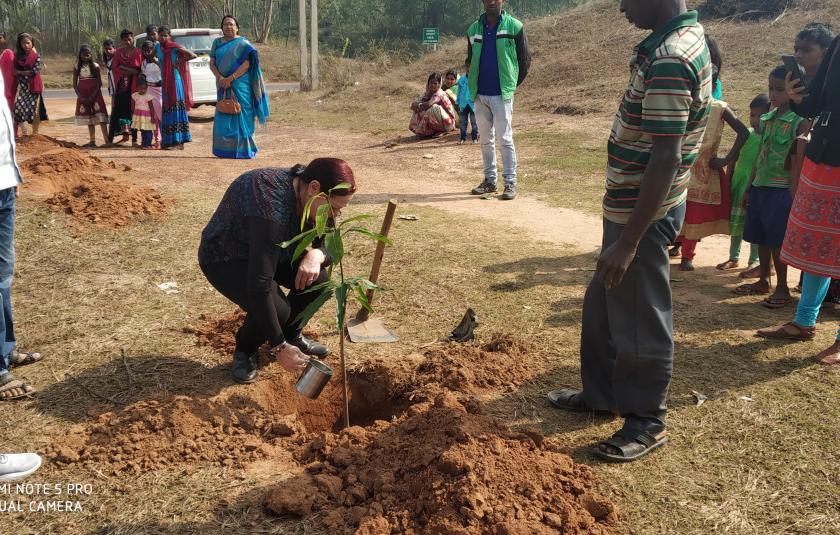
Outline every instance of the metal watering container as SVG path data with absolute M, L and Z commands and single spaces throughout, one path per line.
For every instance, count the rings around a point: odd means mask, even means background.
M 295 385 L 295 390 L 305 397 L 312 400 L 317 399 L 322 391 L 333 375 L 333 370 L 321 361 L 313 358 L 309 362 L 307 366 Z

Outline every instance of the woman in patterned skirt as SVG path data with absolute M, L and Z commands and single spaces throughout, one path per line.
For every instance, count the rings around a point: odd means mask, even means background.
M 837 97 L 840 92 L 840 38 L 835 38 L 816 75 L 806 88 L 788 74 L 787 91 L 791 101 L 791 109 L 800 116 L 816 118 L 810 141 L 807 146 L 804 165 L 797 186 L 781 256 L 783 262 L 804 272 L 801 296 L 794 321 L 758 331 L 758 335 L 768 338 L 806 341 L 814 339 L 816 332 L 816 321 L 822 304 L 829 291 L 832 278 L 840 279 L 840 101 Z M 840 365 L 840 330 L 832 345 L 818 354 L 815 358 L 822 365 Z
M 41 97 L 43 90 L 43 85 L 40 73 L 42 65 L 41 57 L 34 48 L 34 42 L 32 36 L 27 33 L 18 34 L 14 63 L 15 74 L 17 89 L 17 94 L 13 113 L 16 132 L 19 125 L 23 123 L 30 123 L 32 127 L 32 133 L 37 135 L 41 116 Z

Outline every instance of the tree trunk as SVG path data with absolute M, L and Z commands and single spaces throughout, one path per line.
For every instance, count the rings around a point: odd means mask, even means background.
M 264 12 L 265 14 L 259 34 L 257 42 L 262 43 L 267 42 L 271 28 L 273 16 L 274 0 L 265 0 Z

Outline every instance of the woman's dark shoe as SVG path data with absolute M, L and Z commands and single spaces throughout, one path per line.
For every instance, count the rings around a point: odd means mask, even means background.
M 300 335 L 293 339 L 287 340 L 288 343 L 297 347 L 302 352 L 307 355 L 314 356 L 318 358 L 326 357 L 330 352 L 329 348 L 314 341 L 308 339 L 302 335 Z
M 233 378 L 237 383 L 244 384 L 252 383 L 256 380 L 257 374 L 258 353 L 250 355 L 240 351 L 235 351 L 233 358 L 233 369 L 232 374 Z

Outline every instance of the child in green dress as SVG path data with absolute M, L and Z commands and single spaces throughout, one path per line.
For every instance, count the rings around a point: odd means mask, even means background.
M 761 136 L 758 132 L 761 116 L 770 111 L 770 101 L 766 95 L 760 94 L 754 98 L 750 104 L 750 137 L 742 148 L 730 180 L 731 202 L 730 229 L 731 242 L 729 259 L 715 267 L 719 270 L 726 270 L 738 268 L 740 258 L 746 212 L 743 201 L 744 195 L 749 185 L 750 177 L 760 146 Z M 758 245 L 751 244 L 747 270 L 758 268 Z

